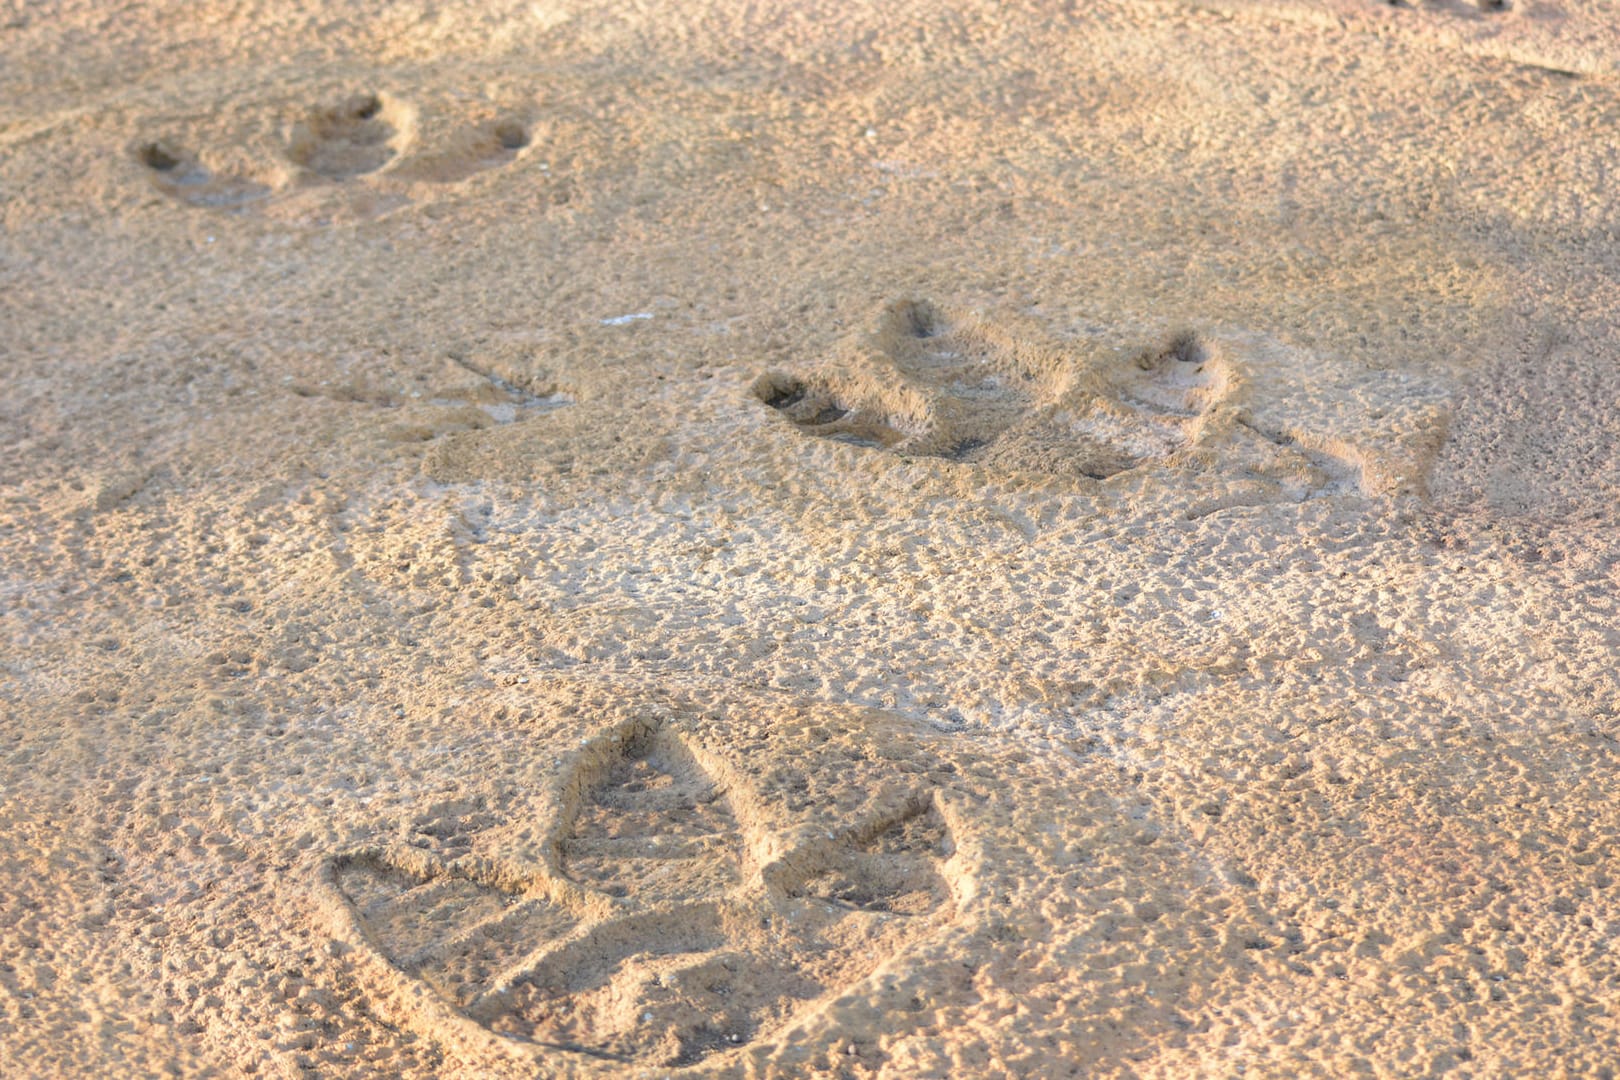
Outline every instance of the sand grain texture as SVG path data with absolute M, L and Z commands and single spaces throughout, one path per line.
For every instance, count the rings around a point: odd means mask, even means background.
M 0 12 L 0 899 L 0 1074 L 33 1076 L 1406 1077 L 1610 1076 L 1620 1058 L 1617 451 L 1616 32 L 1608 5 L 1183 1 L 1074 4 L 64 3 Z

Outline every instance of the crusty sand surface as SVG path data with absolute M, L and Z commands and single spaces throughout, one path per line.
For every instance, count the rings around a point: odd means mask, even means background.
M 1620 472 L 1620 37 L 1613 3 L 1086 3 L 172 2 L 63 2 L 0 7 L 0 1076 L 1214 1077 L 1611 1076 L 1620 1057 L 1620 777 L 1616 749 Z

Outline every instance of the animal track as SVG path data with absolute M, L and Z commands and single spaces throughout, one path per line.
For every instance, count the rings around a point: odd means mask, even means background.
M 1255 335 L 1204 336 L 1185 330 L 1131 354 L 1045 342 L 1035 331 L 1025 333 L 916 299 L 887 305 L 871 328 L 806 376 L 771 370 L 754 382 L 754 396 L 807 434 L 907 455 L 1101 481 L 1155 463 L 1219 474 L 1229 483 L 1217 506 L 1360 491 L 1420 490 L 1446 425 L 1441 390 L 1409 374 L 1325 369 L 1317 358 Z M 1330 382 L 1343 401 L 1324 413 Z M 1349 412 L 1356 443 L 1330 432 L 1344 429 Z
M 1143 351 L 1126 366 L 1081 365 L 1058 349 L 1043 346 L 972 317 L 952 317 L 926 301 L 909 300 L 890 305 L 857 351 L 858 374 L 811 382 L 781 373 L 769 373 L 756 382 L 755 395 L 808 433 L 904 453 L 1102 479 L 1146 462 L 1169 457 L 1196 437 L 1198 419 L 1220 401 L 1226 383 L 1226 366 L 1192 334 L 1179 335 L 1161 349 Z
M 150 179 L 160 191 L 192 206 L 226 209 L 235 209 L 264 198 L 271 192 L 267 186 L 235 176 L 216 176 L 201 164 L 195 156 L 163 140 L 144 144 L 136 152 L 137 159 L 149 172 Z
M 343 180 L 374 172 L 384 167 L 397 155 L 399 143 L 409 134 L 409 116 L 398 102 L 368 93 L 355 95 L 336 105 L 315 110 L 305 120 L 294 127 L 288 147 L 288 156 L 294 163 L 328 179 Z
M 463 127 L 438 148 L 405 156 L 417 139 L 416 111 L 409 103 L 371 93 L 355 95 L 335 105 L 313 110 L 291 129 L 285 149 L 286 159 L 307 175 L 334 181 L 346 181 L 383 172 L 392 183 L 330 189 L 347 192 L 348 212 L 367 215 L 410 201 L 401 188 L 412 183 L 451 183 L 513 162 L 532 141 L 528 122 L 512 112 Z M 240 177 L 212 173 L 191 153 L 164 139 L 135 146 L 134 156 L 158 190 L 189 205 L 219 209 L 239 209 L 278 194 L 287 184 L 270 185 Z M 263 175 L 287 174 L 284 163 L 279 169 L 267 166 Z
M 527 1047 L 537 1060 L 560 1049 L 615 1060 L 679 1067 L 743 1045 L 784 1027 L 809 1002 L 852 989 L 878 965 L 954 919 L 958 900 L 950 882 L 963 876 L 947 819 L 927 789 L 888 804 L 849 824 L 811 823 L 788 838 L 759 825 L 758 800 L 727 767 L 665 728 L 613 737 L 590 748 L 563 786 L 547 866 L 525 866 L 469 857 L 448 861 L 415 848 L 351 852 L 327 861 L 324 881 L 338 936 L 365 951 L 385 993 L 417 983 L 430 993 L 406 993 L 408 1021 L 434 1036 L 480 1039 L 503 1051 Z

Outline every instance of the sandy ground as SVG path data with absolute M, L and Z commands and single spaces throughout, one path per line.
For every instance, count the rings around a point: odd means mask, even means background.
M 1620 1058 L 1620 776 L 1617 759 L 1620 219 L 1620 12 L 1605 3 L 880 3 L 62 3 L 0 7 L 0 1074 L 8 1076 L 1611 1077 Z

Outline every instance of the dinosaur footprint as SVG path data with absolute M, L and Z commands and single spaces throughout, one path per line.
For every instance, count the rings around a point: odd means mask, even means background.
M 1186 330 L 1134 353 L 1046 341 L 1038 332 L 909 299 L 885 307 L 869 330 L 853 338 L 807 375 L 768 371 L 754 383 L 754 396 L 805 434 L 920 457 L 1098 481 L 1155 464 L 1215 475 L 1235 501 L 1297 500 L 1333 494 L 1421 491 L 1446 427 L 1445 391 L 1429 376 L 1404 370 L 1362 370 L 1282 345 L 1261 335 L 1232 332 L 1209 338 Z
M 597 1058 L 669 1066 L 688 1065 L 781 1031 L 812 1002 L 854 990 L 877 967 L 956 918 L 957 899 L 950 879 L 961 876 L 950 827 L 932 792 L 916 792 L 846 823 L 803 822 L 783 833 L 759 825 L 761 803 L 724 762 L 694 749 L 667 728 L 594 744 L 559 788 L 550 864 L 537 867 L 467 857 L 447 862 L 417 849 L 355 852 L 329 859 L 324 880 L 337 935 L 364 951 L 384 986 L 413 981 L 427 993 L 405 994 L 402 1020 L 430 1037 L 459 1038 L 471 1030 L 504 1052 L 528 1046 L 537 1060 L 560 1049 Z
M 1193 438 L 1197 419 L 1220 401 L 1225 385 L 1224 364 L 1190 334 L 1177 336 L 1161 349 L 1143 351 L 1132 363 L 1099 364 L 969 315 L 951 315 L 927 301 L 909 300 L 887 306 L 873 329 L 850 349 L 840 371 L 812 381 L 773 371 L 756 382 L 755 395 L 807 433 L 914 455 L 1101 479 L 1177 452 Z
M 269 161 L 246 145 L 217 147 L 208 153 L 209 166 L 180 140 L 164 138 L 140 142 L 129 148 L 135 163 L 156 190 L 189 206 L 219 210 L 262 209 L 327 222 L 338 216 L 369 216 L 408 204 L 418 184 L 452 184 L 515 163 L 536 139 L 529 113 L 514 109 L 480 116 L 429 116 L 424 129 L 417 106 L 408 100 L 374 92 L 362 92 L 304 110 L 287 128 L 285 140 Z M 434 136 L 431 145 L 422 145 L 424 133 Z
M 983 325 L 951 318 L 927 301 L 909 300 L 888 305 L 867 337 L 856 345 L 854 363 L 870 369 L 845 380 L 807 381 L 781 373 L 768 373 L 755 386 L 757 396 L 808 433 L 911 454 L 963 459 L 991 443 L 1036 402 L 1054 397 L 1060 372 L 1057 358 L 1011 348 Z M 865 393 L 839 383 L 862 383 Z

